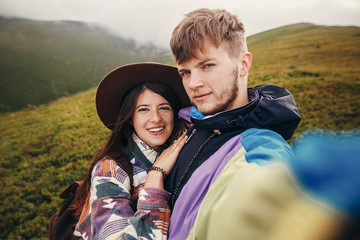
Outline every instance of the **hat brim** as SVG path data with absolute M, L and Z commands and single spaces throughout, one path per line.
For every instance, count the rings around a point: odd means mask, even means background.
M 97 89 L 95 102 L 98 115 L 105 126 L 111 130 L 114 128 L 119 111 L 122 103 L 121 101 L 124 94 L 132 87 L 138 84 L 150 81 L 162 82 L 170 86 L 176 91 L 180 98 L 182 107 L 186 107 L 190 106 L 190 101 L 183 87 L 181 78 L 176 68 L 172 66 L 156 63 L 148 63 L 138 63 L 125 65 L 115 69 L 106 75 L 99 84 Z

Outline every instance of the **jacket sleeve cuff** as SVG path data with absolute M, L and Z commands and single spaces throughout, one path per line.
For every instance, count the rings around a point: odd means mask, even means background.
M 167 202 L 170 198 L 170 193 L 163 189 L 157 188 L 144 187 L 140 189 L 139 196 L 139 201 L 165 201 Z

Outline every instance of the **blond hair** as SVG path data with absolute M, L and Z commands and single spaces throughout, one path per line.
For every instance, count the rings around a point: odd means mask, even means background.
M 231 57 L 237 57 L 243 52 L 247 51 L 247 47 L 243 23 L 234 15 L 224 10 L 218 9 L 212 10 L 203 8 L 191 12 L 185 15 L 185 17 L 176 27 L 173 32 L 170 42 L 171 49 L 177 63 L 180 64 L 192 58 L 197 57 L 198 51 L 202 51 L 202 45 L 205 40 L 209 40 L 217 47 L 223 44 Z

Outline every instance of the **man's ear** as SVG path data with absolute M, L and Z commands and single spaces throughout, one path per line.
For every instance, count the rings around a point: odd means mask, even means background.
M 244 76 L 248 74 L 250 70 L 252 62 L 252 56 L 250 52 L 246 52 L 243 56 L 241 60 L 241 67 L 240 76 Z

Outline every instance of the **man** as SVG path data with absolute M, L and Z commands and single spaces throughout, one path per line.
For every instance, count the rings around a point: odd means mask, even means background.
M 236 213 L 252 206 L 251 186 L 258 186 L 281 183 L 284 177 L 277 169 L 273 171 L 264 171 L 272 160 L 289 161 L 293 156 L 292 150 L 286 142 L 292 135 L 301 119 L 295 103 L 291 95 L 286 89 L 272 85 L 262 85 L 248 90 L 247 82 L 253 56 L 248 52 L 243 24 L 233 15 L 223 10 L 200 9 L 187 14 L 184 20 L 180 22 L 173 32 L 170 44 L 186 91 L 194 106 L 190 113 L 193 126 L 189 131 L 187 143 L 181 152 L 172 172 L 166 179 L 165 188 L 173 194 L 171 203 L 173 210 L 170 222 L 169 239 L 241 239 L 240 234 L 246 239 L 256 239 L 261 221 L 257 223 L 256 214 L 250 213 L 256 219 L 247 219 L 245 214 Z M 242 192 L 248 191 L 247 199 L 242 199 Z M 256 231 L 251 229 L 251 224 L 257 227 Z M 276 194 L 282 194 L 280 189 Z
M 247 49 L 243 24 L 233 15 L 223 10 L 200 9 L 187 14 L 184 20 L 175 28 L 171 40 L 171 45 L 186 92 L 195 107 L 191 108 L 190 115 L 193 126 L 188 131 L 188 142 L 183 148 L 171 173 L 166 179 L 165 188 L 172 193 L 172 211 L 168 239 L 271 239 L 276 240 L 293 239 L 358 239 L 360 235 L 358 228 L 360 220 L 360 184 L 359 133 L 349 134 L 324 134 L 323 132 L 310 134 L 295 142 L 294 154 L 285 140 L 290 138 L 301 120 L 292 96 L 286 89 L 272 85 L 262 85 L 247 90 L 247 80 L 252 58 Z M 187 118 L 187 112 L 178 114 Z

